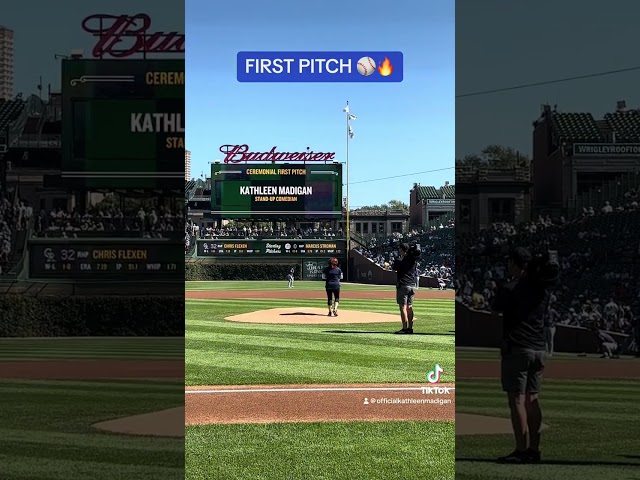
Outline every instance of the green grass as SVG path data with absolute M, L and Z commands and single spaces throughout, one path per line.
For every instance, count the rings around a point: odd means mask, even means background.
M 479 362 L 490 361 L 494 362 L 500 357 L 499 350 L 494 348 L 481 348 L 457 347 L 455 353 L 455 357 L 457 361 L 470 361 Z M 579 357 L 577 353 L 555 353 L 553 356 L 553 362 L 573 362 L 577 361 L 586 362 L 598 362 L 602 361 L 599 354 L 589 354 L 583 357 Z M 633 356 L 623 356 L 615 360 L 615 364 L 627 362 L 638 362 Z
M 195 300 L 186 302 L 186 385 L 334 383 L 423 382 L 435 363 L 439 363 L 444 370 L 444 382 L 454 382 L 454 302 L 450 300 L 426 300 L 417 302 L 414 308 L 417 320 L 413 331 L 421 335 L 406 336 L 391 334 L 401 326 L 398 315 L 398 323 L 322 325 L 278 325 L 237 323 L 225 321 L 228 316 L 269 308 L 292 307 L 292 301 L 275 299 L 244 300 Z M 397 307 L 391 300 L 346 300 L 341 305 L 341 310 L 356 310 L 397 314 Z M 294 306 L 323 307 L 322 303 L 316 300 L 295 300 Z
M 320 300 L 287 300 L 267 299 L 189 300 L 186 304 L 186 385 L 345 383 L 407 382 L 425 383 L 427 373 L 437 362 L 444 368 L 444 382 L 454 382 L 454 300 L 418 299 L 414 308 L 417 320 L 414 331 L 420 335 L 406 336 L 392 335 L 400 326 L 400 322 L 379 324 L 275 325 L 225 322 L 224 317 L 270 308 L 303 307 L 325 307 Z M 248 480 L 301 480 L 454 479 L 454 424 L 445 422 L 359 422 L 355 423 L 300 423 L 257 425 L 219 425 L 191 426 L 186 429 L 187 480 L 229 479 Z M 398 314 L 398 309 L 393 300 L 360 300 L 348 298 L 348 291 L 394 291 L 393 287 L 345 285 L 340 309 Z M 187 284 L 187 290 L 286 290 L 286 282 L 192 282 Z M 296 289 L 319 291 L 318 282 L 296 282 Z
M 251 291 L 274 290 L 288 290 L 287 285 L 287 279 L 280 281 L 189 281 L 185 282 L 185 291 L 207 291 L 211 290 L 222 291 Z M 344 292 L 355 291 L 395 291 L 395 287 L 391 286 L 386 286 L 355 284 L 342 283 L 341 288 Z M 294 290 L 302 290 L 307 291 L 311 290 L 318 291 L 322 291 L 322 286 L 321 282 L 315 281 L 296 281 L 294 284 Z
M 13 360 L 25 361 L 30 360 L 93 359 L 135 360 L 174 359 L 178 360 L 184 358 L 184 338 L 166 337 L 162 338 L 150 337 L 64 337 L 60 338 L 0 338 L 0 361 Z
M 446 480 L 454 478 L 454 424 L 450 422 L 361 422 L 355 423 L 330 423 L 251 425 L 201 426 L 187 428 L 186 464 L 186 480 L 224 479 L 229 480 L 416 480 L 429 479 Z
M 561 380 L 545 379 L 541 396 L 544 420 L 549 426 L 542 436 L 543 463 L 538 465 L 505 466 L 494 463 L 496 457 L 507 453 L 513 449 L 512 435 L 465 436 L 456 438 L 456 478 L 462 480 L 501 479 L 539 479 L 582 480 L 592 478 L 638 479 L 640 468 L 637 434 L 640 429 L 640 383 L 631 379 L 623 380 Z M 456 384 L 456 412 L 469 413 L 501 417 L 508 417 L 508 412 L 505 397 L 501 390 L 498 380 L 464 378 Z M 587 372 L 589 363 L 596 360 L 584 359 Z
M 2 469 L 0 476 L 3 480 L 66 480 L 74 478 L 106 479 L 123 478 L 170 480 L 183 478 L 184 444 L 181 439 L 143 437 L 98 433 L 90 426 L 96 422 L 175 407 L 183 403 L 183 394 L 181 382 L 156 381 L 104 381 L 0 381 L 0 462 Z
M 184 405 L 183 381 L 144 381 L 76 381 L 0 380 L 0 479 L 5 480 L 49 480 L 130 478 L 156 480 L 171 480 L 183 478 L 184 458 L 184 440 L 110 434 L 99 432 L 91 427 L 93 423 Z M 113 337 L 98 338 L 0 339 L 0 361 L 15 360 L 105 359 L 138 360 L 183 358 L 184 338 L 139 338 Z

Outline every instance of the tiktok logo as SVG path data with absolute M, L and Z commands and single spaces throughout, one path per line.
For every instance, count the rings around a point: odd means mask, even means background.
M 440 364 L 435 364 L 434 370 L 428 373 L 427 378 L 428 382 L 432 384 L 436 384 L 440 381 L 441 375 L 442 372 L 443 374 L 443 369 L 438 365 Z

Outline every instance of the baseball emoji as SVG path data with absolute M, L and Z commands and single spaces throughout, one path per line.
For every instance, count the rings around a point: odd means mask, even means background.
M 364 76 L 368 76 L 372 74 L 376 71 L 376 62 L 370 57 L 362 57 L 359 61 L 358 59 L 357 69 L 360 74 Z

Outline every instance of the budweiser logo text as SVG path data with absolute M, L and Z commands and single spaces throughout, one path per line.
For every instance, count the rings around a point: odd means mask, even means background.
M 269 152 L 249 152 L 249 145 L 224 145 L 220 147 L 220 152 L 225 154 L 224 163 L 236 163 L 252 161 L 269 161 L 273 162 L 286 161 L 315 162 L 323 162 L 335 160 L 335 152 L 325 152 L 317 153 L 309 150 L 308 146 L 305 152 L 276 152 L 277 147 L 273 147 Z
M 102 58 L 105 54 L 115 58 L 124 58 L 139 53 L 157 53 L 176 54 L 185 52 L 185 33 L 171 32 L 162 32 L 148 33 L 151 23 L 150 17 L 145 14 L 138 14 L 133 16 L 123 15 L 118 16 L 101 14 L 97 14 L 85 18 L 82 23 L 82 28 L 100 39 L 94 47 L 92 53 L 94 57 Z

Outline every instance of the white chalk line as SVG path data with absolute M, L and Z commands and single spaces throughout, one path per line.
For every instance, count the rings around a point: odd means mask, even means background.
M 307 388 L 271 388 L 249 389 L 217 389 L 195 390 L 185 390 L 185 394 L 212 394 L 235 393 L 280 393 L 303 392 L 354 392 L 387 391 L 415 391 L 422 392 L 424 390 L 428 391 L 432 388 L 446 389 L 449 391 L 455 391 L 455 387 L 448 387 L 426 386 L 424 387 L 329 387 Z

